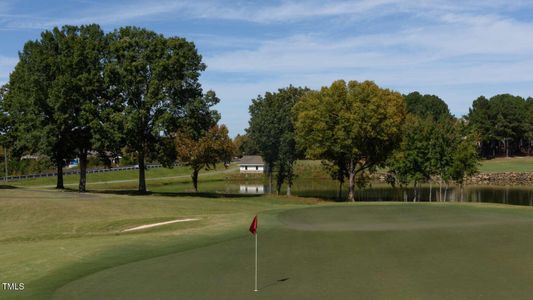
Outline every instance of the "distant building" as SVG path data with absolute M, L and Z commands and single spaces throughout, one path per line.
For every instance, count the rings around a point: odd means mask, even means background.
M 261 156 L 257 156 L 255 155 L 253 156 L 243 156 L 239 162 L 240 166 L 240 173 L 263 173 L 265 170 L 265 165 L 263 160 Z

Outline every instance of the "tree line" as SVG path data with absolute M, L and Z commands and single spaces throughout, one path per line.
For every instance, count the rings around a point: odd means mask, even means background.
M 212 166 L 216 162 L 229 159 L 233 152 L 226 126 L 217 124 L 221 116 L 213 108 L 220 100 L 213 91 L 204 92 L 199 82 L 199 76 L 206 67 L 194 44 L 180 37 L 167 37 L 146 29 L 134 27 L 123 27 L 105 34 L 99 25 L 65 26 L 42 32 L 39 39 L 27 42 L 19 53 L 19 60 L 6 85 L 2 87 L 0 95 L 0 124 L 1 142 L 8 147 L 15 158 L 28 153 L 46 155 L 57 168 L 57 188 L 64 188 L 62 172 L 66 162 L 75 157 L 79 158 L 80 175 L 79 192 L 85 192 L 87 161 L 90 152 L 97 152 L 102 159 L 115 158 L 124 153 L 135 155 L 139 168 L 138 192 L 146 192 L 145 168 L 147 160 L 155 160 L 170 168 L 177 161 L 193 166 L 193 180 L 198 173 L 198 167 Z M 197 158 L 198 153 L 182 151 L 185 144 L 191 147 L 208 148 L 210 154 Z
M 254 99 L 249 109 L 251 117 L 246 133 L 235 138 L 235 145 L 242 154 L 261 154 L 267 165 L 267 171 L 271 184 L 275 173 L 276 179 L 276 189 L 279 194 L 283 183 L 287 182 L 287 194 L 290 194 L 294 177 L 293 166 L 297 159 L 319 159 L 333 180 L 339 181 L 337 198 L 342 199 L 343 184 L 348 183 L 348 201 L 354 201 L 356 188 L 364 187 L 369 183 L 370 175 L 378 170 L 387 172 L 387 181 L 394 186 L 404 187 L 411 183 L 415 188 L 414 201 L 420 200 L 420 184 L 438 182 L 439 188 L 438 198 L 444 199 L 450 182 L 458 183 L 462 189 L 465 178 L 476 173 L 478 169 L 478 133 L 468 120 L 453 117 L 444 101 L 435 95 L 422 95 L 418 92 L 402 95 L 394 91 L 381 88 L 371 81 L 357 82 L 340 80 L 318 90 L 290 86 Z
M 486 158 L 492 158 L 497 156 L 526 155 L 531 155 L 533 150 L 533 98 L 530 97 L 526 99 L 521 97 L 508 94 L 499 94 L 488 99 L 482 96 L 476 99 L 473 103 L 466 118 L 473 129 L 478 135 L 478 139 L 480 154 Z

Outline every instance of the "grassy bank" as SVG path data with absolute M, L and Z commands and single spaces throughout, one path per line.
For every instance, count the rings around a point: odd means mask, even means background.
M 533 157 L 526 156 L 528 157 L 519 157 L 501 158 L 497 158 L 489 160 L 485 160 L 481 162 L 480 172 L 484 173 L 499 172 L 533 172 Z

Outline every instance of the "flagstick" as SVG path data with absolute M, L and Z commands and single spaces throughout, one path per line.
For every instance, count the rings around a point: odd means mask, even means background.
M 258 290 L 257 286 L 258 272 L 258 265 L 257 261 L 258 257 L 257 252 L 257 241 L 258 241 L 257 237 L 258 235 L 256 231 L 255 238 L 255 288 L 254 292 L 257 292 Z

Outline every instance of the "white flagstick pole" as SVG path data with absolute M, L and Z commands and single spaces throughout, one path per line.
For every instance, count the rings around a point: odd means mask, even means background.
M 257 292 L 258 290 L 257 286 L 258 272 L 258 265 L 257 260 L 258 262 L 258 257 L 257 252 L 258 254 L 257 243 L 258 239 L 257 238 L 258 234 L 256 231 L 255 238 L 255 288 L 254 292 Z

